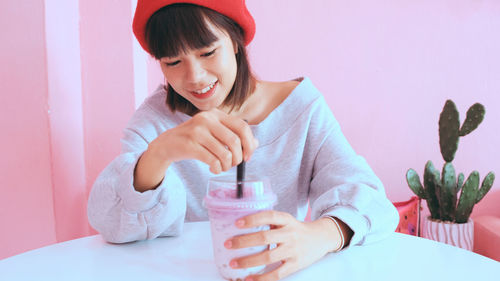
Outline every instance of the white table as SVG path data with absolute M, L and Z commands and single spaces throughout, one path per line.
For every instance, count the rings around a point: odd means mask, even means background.
M 219 276 L 213 261 L 210 230 L 207 222 L 185 224 L 184 235 L 125 244 L 108 244 L 98 235 L 56 244 L 11 257 L 0 261 L 0 280 L 52 280 L 101 280 L 105 281 L 116 280 L 157 280 L 166 281 L 207 280 L 224 280 Z M 297 280 L 381 280 L 385 281 L 396 280 L 475 280 L 500 280 L 500 263 L 468 251 L 448 245 L 417 237 L 394 233 L 390 238 L 375 244 L 353 248 L 337 254 L 330 254 L 311 266 L 284 279 L 288 281 Z

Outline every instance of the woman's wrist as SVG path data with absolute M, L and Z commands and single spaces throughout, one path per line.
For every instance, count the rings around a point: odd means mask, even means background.
M 335 217 L 329 216 L 325 216 L 320 218 L 328 222 L 328 229 L 332 235 L 332 239 L 338 242 L 330 250 L 330 252 L 337 252 L 348 246 L 353 235 L 353 232 L 347 224 Z
M 143 192 L 157 188 L 161 183 L 163 181 L 166 169 L 169 167 L 170 163 L 159 158 L 157 154 L 149 147 L 141 156 L 138 161 L 135 168 L 134 173 L 134 187 L 136 191 Z

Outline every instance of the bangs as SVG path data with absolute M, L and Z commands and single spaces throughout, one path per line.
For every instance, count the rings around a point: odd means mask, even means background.
M 157 11 L 149 20 L 146 27 L 146 40 L 149 46 L 151 54 L 158 60 L 164 57 L 175 57 L 192 49 L 199 49 L 208 47 L 219 38 L 212 33 L 207 24 L 206 20 L 211 18 L 210 13 L 214 13 L 213 11 L 196 5 L 186 4 L 173 4 L 165 7 Z

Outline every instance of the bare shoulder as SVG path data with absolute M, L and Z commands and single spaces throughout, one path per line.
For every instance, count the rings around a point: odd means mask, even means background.
M 270 107 L 273 110 L 283 102 L 290 95 L 300 82 L 295 80 L 290 81 L 276 82 L 263 82 L 263 87 L 269 98 L 269 103 Z
M 252 124 L 258 124 L 263 120 L 287 98 L 300 83 L 299 81 L 291 80 L 293 81 L 276 82 L 262 81 L 258 81 L 257 88 L 253 95 L 248 99 L 242 109 L 241 115 Z
M 275 100 L 279 103 L 280 103 L 287 98 L 290 94 L 300 83 L 299 81 L 293 80 L 289 80 L 291 81 L 275 82 L 264 82 L 265 87 L 267 87 L 268 91 L 272 93 Z
M 295 80 L 289 80 L 291 81 L 280 82 L 284 84 L 283 85 L 282 87 L 284 92 L 288 94 L 285 95 L 288 96 L 300 83 L 299 81 Z

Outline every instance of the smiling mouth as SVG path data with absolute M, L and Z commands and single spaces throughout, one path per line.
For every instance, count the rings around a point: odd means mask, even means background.
M 193 91 L 193 93 L 200 95 L 203 94 L 207 93 L 207 92 L 213 88 L 218 81 L 217 79 L 216 81 L 210 84 L 206 87 L 200 90 Z
M 214 94 L 216 89 L 218 85 L 218 80 L 214 81 L 216 82 L 213 82 L 206 87 L 202 89 L 194 91 L 191 91 L 191 93 L 195 98 L 200 99 L 206 99 L 210 97 Z

